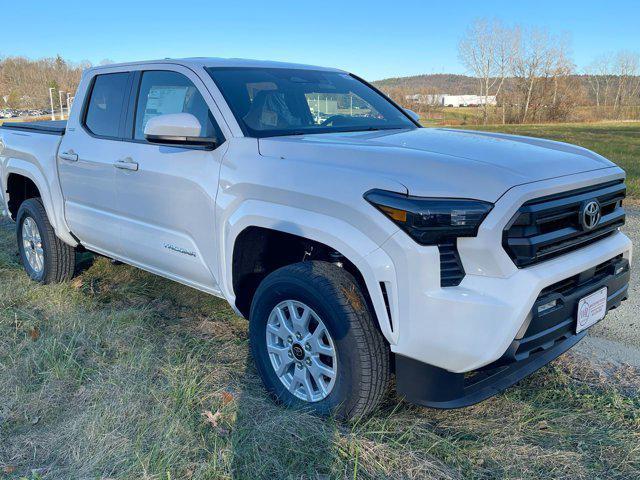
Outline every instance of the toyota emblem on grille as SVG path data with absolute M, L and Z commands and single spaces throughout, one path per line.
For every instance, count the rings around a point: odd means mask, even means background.
M 586 202 L 583 207 L 581 217 L 581 223 L 584 230 L 591 230 L 596 227 L 600 220 L 601 216 L 601 208 L 599 203 L 595 200 L 591 200 Z

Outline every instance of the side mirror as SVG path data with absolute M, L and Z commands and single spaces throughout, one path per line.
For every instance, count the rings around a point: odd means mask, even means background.
M 151 143 L 190 146 L 201 146 L 211 148 L 216 147 L 216 139 L 212 138 L 200 137 L 202 127 L 198 119 L 193 115 L 189 113 L 176 113 L 174 114 L 164 114 L 153 117 L 149 119 L 145 127 L 144 132 L 145 139 Z
M 409 109 L 407 109 L 405 108 L 404 110 L 407 115 L 412 119 L 417 122 L 421 121 L 420 120 L 420 115 L 417 113 Z

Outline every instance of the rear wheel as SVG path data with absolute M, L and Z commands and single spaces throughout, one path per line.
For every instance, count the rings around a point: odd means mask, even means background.
M 17 224 L 17 238 L 21 260 L 28 275 L 34 280 L 44 284 L 61 282 L 72 278 L 75 270 L 76 252 L 74 248 L 61 241 L 55 234 L 54 230 L 47 217 L 42 201 L 38 198 L 32 198 L 23 202 L 19 208 L 16 220 Z
M 285 406 L 306 408 L 322 415 L 335 415 L 344 419 L 358 418 L 372 411 L 379 403 L 386 392 L 390 376 L 388 346 L 375 324 L 366 302 L 354 278 L 345 270 L 327 262 L 310 261 L 284 267 L 272 273 L 262 281 L 253 299 L 250 317 L 250 338 L 252 353 L 259 373 L 268 391 Z

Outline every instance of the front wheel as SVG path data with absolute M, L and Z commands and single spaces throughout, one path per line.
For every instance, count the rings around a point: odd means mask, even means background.
M 64 243 L 56 236 L 53 228 L 49 221 L 42 202 L 39 198 L 32 198 L 23 202 L 20 207 L 16 218 L 17 226 L 17 239 L 21 260 L 26 271 L 31 279 L 44 284 L 61 282 L 72 278 L 75 270 L 76 252 L 74 248 Z
M 390 376 L 389 348 L 376 326 L 363 295 L 353 276 L 341 268 L 327 262 L 309 261 L 284 267 L 272 273 L 262 281 L 253 299 L 250 316 L 250 344 L 257 369 L 268 391 L 285 406 L 306 408 L 322 415 L 335 415 L 340 418 L 351 419 L 364 416 L 377 406 L 386 392 Z

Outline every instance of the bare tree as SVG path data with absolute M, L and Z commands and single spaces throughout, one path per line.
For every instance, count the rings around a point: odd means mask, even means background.
M 5 99 L 6 106 L 17 108 L 46 108 L 49 104 L 49 88 L 69 92 L 75 92 L 81 77 L 82 70 L 88 66 L 86 62 L 81 64 L 73 64 L 65 61 L 62 57 L 32 60 L 21 57 L 8 57 L 0 60 L 0 98 Z
M 478 79 L 480 96 L 484 97 L 483 106 L 483 124 L 487 123 L 488 119 L 489 97 L 499 95 L 510 72 L 514 56 L 516 45 L 514 31 L 497 20 L 476 19 L 466 31 L 458 46 L 459 56 L 465 67 Z M 505 113 L 503 104 L 503 123 Z
M 528 120 L 531 110 L 534 117 L 539 108 L 549 104 L 555 106 L 558 99 L 558 87 L 561 80 L 572 74 L 574 67 L 568 56 L 568 40 L 551 35 L 545 30 L 516 28 L 518 38 L 516 51 L 513 63 L 513 74 L 516 85 L 521 94 L 521 115 L 520 122 L 524 123 Z M 551 90 L 551 95 L 549 98 L 549 90 Z
M 546 32 L 540 31 L 536 31 L 523 35 L 523 31 L 518 27 L 518 39 L 516 55 L 514 57 L 513 72 L 520 86 L 520 90 L 524 93 L 521 122 L 522 124 L 526 121 L 536 80 L 541 75 L 543 62 L 546 55 L 545 46 L 547 42 L 547 36 Z
M 483 109 L 483 123 L 486 124 L 488 117 L 488 100 L 489 92 L 497 81 L 495 58 L 496 43 L 494 33 L 494 22 L 490 22 L 484 19 L 478 19 L 468 28 L 464 36 L 460 41 L 458 46 L 459 56 L 464 65 L 473 73 L 478 80 L 479 84 L 480 96 L 484 96 Z
M 569 55 L 568 48 L 569 44 L 567 38 L 561 38 L 554 42 L 550 49 L 550 56 L 546 63 L 548 70 L 545 74 L 550 79 L 552 86 L 551 98 L 549 104 L 550 108 L 548 116 L 554 119 L 559 116 L 559 112 L 566 106 L 565 98 L 567 100 L 566 91 L 563 91 L 563 84 L 567 83 L 575 70 L 575 66 Z
M 494 54 L 494 60 L 496 68 L 497 77 L 499 80 L 495 92 L 496 97 L 500 96 L 506 81 L 512 70 L 517 48 L 518 35 L 515 30 L 504 26 L 500 23 L 494 23 L 494 30 L 495 45 Z M 502 97 L 502 123 L 506 124 L 506 99 Z
M 584 69 L 584 72 L 591 91 L 595 97 L 596 108 L 602 105 L 606 106 L 612 77 L 611 62 L 612 54 L 606 54 L 598 57 Z
M 637 53 L 626 51 L 620 51 L 616 56 L 614 70 L 617 80 L 617 88 L 614 100 L 614 112 L 621 117 L 621 107 L 631 103 L 631 99 L 637 95 L 640 88 L 640 80 L 639 76 L 640 62 L 640 57 Z

